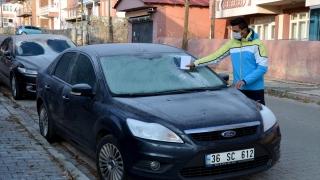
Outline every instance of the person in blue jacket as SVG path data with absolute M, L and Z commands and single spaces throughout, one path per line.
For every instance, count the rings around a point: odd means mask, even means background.
M 235 89 L 238 89 L 248 97 L 261 103 L 265 105 L 264 92 L 264 75 L 268 69 L 268 60 L 266 48 L 263 42 L 258 39 L 258 34 L 252 29 L 248 27 L 248 24 L 244 18 L 239 17 L 229 21 L 232 27 L 232 31 L 233 39 L 230 40 L 216 52 L 210 55 L 190 63 L 187 67 L 193 67 L 204 66 L 216 63 L 220 61 L 226 57 L 230 55 L 231 56 L 233 71 L 233 85 Z

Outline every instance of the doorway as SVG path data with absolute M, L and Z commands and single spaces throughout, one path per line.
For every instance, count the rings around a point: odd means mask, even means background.
M 132 43 L 152 43 L 153 22 L 151 21 L 152 22 L 135 23 L 132 24 Z

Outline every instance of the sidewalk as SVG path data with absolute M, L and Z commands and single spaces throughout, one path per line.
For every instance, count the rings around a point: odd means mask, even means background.
M 265 94 L 286 98 L 297 100 L 304 102 L 311 102 L 316 103 L 320 105 L 320 84 L 316 84 L 299 82 L 282 80 L 268 77 L 265 76 Z M 231 72 L 217 69 L 214 69 L 215 72 L 220 73 L 225 73 L 229 74 L 230 78 L 229 80 L 229 84 L 233 82 L 233 77 Z
M 65 157 L 51 146 L 35 129 L 29 126 L 25 119 L 25 114 L 18 109 L 15 109 L 14 105 L 0 92 L 0 180 L 21 180 L 34 179 L 63 180 L 88 179 L 86 176 L 69 162 L 65 160 Z

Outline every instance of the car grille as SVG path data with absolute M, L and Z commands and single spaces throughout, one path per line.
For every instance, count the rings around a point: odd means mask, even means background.
M 230 138 L 226 138 L 221 135 L 222 131 L 223 132 L 227 130 L 217 131 L 207 132 L 201 133 L 197 133 L 189 134 L 190 137 L 194 140 L 198 142 L 211 141 L 222 140 L 226 140 L 228 139 L 242 137 L 252 135 L 256 133 L 258 128 L 258 126 L 251 126 L 247 127 L 234 129 L 229 129 L 236 132 L 236 135 Z
M 236 173 L 236 172 L 248 170 L 256 168 L 267 165 L 270 160 L 269 156 L 267 155 L 265 156 L 255 158 L 255 160 L 251 161 L 237 163 L 235 164 L 225 165 L 210 167 L 200 166 L 183 168 L 180 172 L 180 175 L 184 177 L 185 178 L 198 178 L 203 177 L 214 176 L 224 174 Z

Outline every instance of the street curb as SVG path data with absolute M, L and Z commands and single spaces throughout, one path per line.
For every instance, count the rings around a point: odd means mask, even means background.
M 319 103 L 320 101 L 320 97 L 318 96 L 313 95 L 294 92 L 291 92 L 286 90 L 270 88 L 265 88 L 265 93 L 270 95 L 274 95 L 291 99 L 305 101 Z
M 29 125 L 25 119 L 29 120 L 27 121 L 32 121 L 32 120 L 27 114 L 20 110 L 15 109 L 13 103 L 12 105 L 11 100 L 6 97 L 1 93 L 0 94 L 2 99 L 6 100 L 4 101 L 0 102 L 9 113 L 17 118 L 20 124 L 24 126 L 27 130 L 38 142 L 42 144 L 43 149 L 46 151 L 50 154 L 62 164 L 62 166 L 71 174 L 69 174 L 72 178 L 82 180 L 89 180 L 89 178 L 85 175 L 77 168 L 71 163 L 67 161 L 65 156 L 59 152 L 53 147 L 50 144 L 38 131 Z

